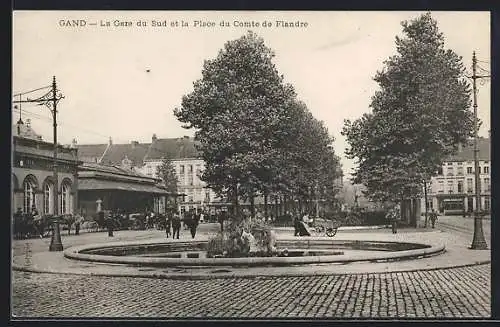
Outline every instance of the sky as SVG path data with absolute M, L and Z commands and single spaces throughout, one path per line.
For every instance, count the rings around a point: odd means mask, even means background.
M 173 109 L 180 106 L 182 96 L 192 91 L 194 81 L 200 78 L 204 60 L 215 58 L 226 42 L 240 37 L 250 30 L 263 37 L 266 45 L 275 51 L 274 63 L 287 82 L 294 86 L 300 100 L 304 101 L 317 119 L 322 120 L 335 140 L 334 145 L 336 152 L 341 156 L 344 173 L 348 177 L 356 164 L 343 155 L 347 144 L 340 133 L 345 119 L 355 120 L 370 111 L 369 103 L 378 86 L 373 80 L 375 73 L 384 67 L 383 61 L 396 54 L 395 37 L 402 34 L 401 22 L 418 17 L 422 12 L 400 11 L 263 12 L 249 11 L 229 12 L 133 11 L 15 11 L 13 17 L 13 94 L 20 93 L 51 85 L 53 75 L 64 98 L 58 103 L 58 142 L 69 145 L 74 138 L 80 144 L 108 143 L 110 136 L 114 143 L 149 142 L 155 133 L 160 139 L 194 135 L 194 131 L 184 129 L 174 116 Z M 476 51 L 480 66 L 489 71 L 490 53 L 490 12 L 456 12 L 448 11 L 431 12 L 445 38 L 445 46 L 461 56 L 470 73 L 472 64 L 472 52 Z M 30 119 L 32 128 L 48 142 L 52 142 L 52 118 L 48 108 L 31 104 L 22 104 L 22 120 Z M 483 123 L 479 134 L 486 137 L 490 128 L 490 84 L 487 80 L 484 85 L 478 84 L 478 114 Z M 299 27 L 279 27 L 276 21 L 299 22 Z M 41 96 L 48 90 L 41 90 L 22 96 L 34 98 Z M 19 120 L 19 108 L 13 111 L 13 121 Z M 145 22 L 147 26 L 137 26 L 138 22 Z M 74 26 L 73 21 L 78 21 L 81 26 Z M 268 22 L 272 25 L 263 27 L 263 22 Z

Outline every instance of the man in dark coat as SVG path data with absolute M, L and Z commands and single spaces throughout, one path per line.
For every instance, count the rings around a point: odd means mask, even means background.
M 179 239 L 179 233 L 181 226 L 181 219 L 179 214 L 177 213 L 179 212 L 175 212 L 172 219 L 172 231 L 173 229 L 172 237 L 175 238 L 177 234 L 177 239 Z
M 199 223 L 199 214 L 197 214 L 194 212 L 193 211 L 190 217 L 190 221 L 188 223 L 189 228 L 193 239 L 195 238 L 197 227 Z
M 114 222 L 112 217 L 111 216 L 109 212 L 106 212 L 105 214 L 105 218 L 106 226 L 108 231 L 108 235 L 109 237 L 113 237 Z
M 387 218 L 391 224 L 392 229 L 392 233 L 395 234 L 397 233 L 397 221 L 399 220 L 400 214 L 400 210 L 398 205 L 395 205 L 389 210 L 386 216 L 386 220 Z
M 219 211 L 218 216 L 218 220 L 220 224 L 221 230 L 222 233 L 224 230 L 224 222 L 226 219 L 226 211 Z
M 300 215 L 295 215 L 293 223 L 294 225 L 294 236 L 298 236 L 299 234 Z

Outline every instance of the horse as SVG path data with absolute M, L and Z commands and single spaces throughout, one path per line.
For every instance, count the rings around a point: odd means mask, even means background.
M 14 237 L 17 239 L 22 239 L 27 238 L 29 234 L 33 231 L 32 224 L 32 217 L 30 220 L 30 215 L 22 213 L 18 213 L 14 215 Z

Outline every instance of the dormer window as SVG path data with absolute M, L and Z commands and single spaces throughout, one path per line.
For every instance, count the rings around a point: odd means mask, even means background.
M 121 163 L 122 167 L 130 169 L 132 165 L 132 161 L 128 159 L 128 158 L 126 155 L 125 157 L 122 161 Z

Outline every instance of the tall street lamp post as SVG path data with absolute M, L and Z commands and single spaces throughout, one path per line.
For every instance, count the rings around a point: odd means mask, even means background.
M 478 129 L 477 104 L 477 95 L 476 80 L 487 76 L 480 76 L 476 75 L 476 69 L 477 61 L 476 56 L 474 51 L 472 60 L 473 62 L 473 77 L 472 75 L 473 83 L 473 99 L 474 121 L 474 164 L 475 186 L 475 194 L 476 206 L 474 216 L 474 231 L 473 240 L 470 249 L 482 250 L 487 249 L 487 243 L 486 243 L 483 230 L 482 217 L 480 214 L 480 209 L 481 205 L 480 198 L 480 186 L 479 165 L 478 152 L 479 154 L 478 143 Z
M 13 101 L 16 103 L 36 103 L 47 106 L 51 110 L 53 121 L 53 167 L 54 189 L 53 195 L 54 211 L 54 216 L 51 220 L 53 227 L 53 229 L 49 251 L 62 251 L 63 249 L 60 232 L 60 218 L 58 215 L 59 208 L 58 193 L 58 167 L 57 160 L 58 154 L 57 131 L 57 104 L 64 96 L 58 93 L 55 76 L 54 75 L 51 87 L 51 91 L 39 98 Z

